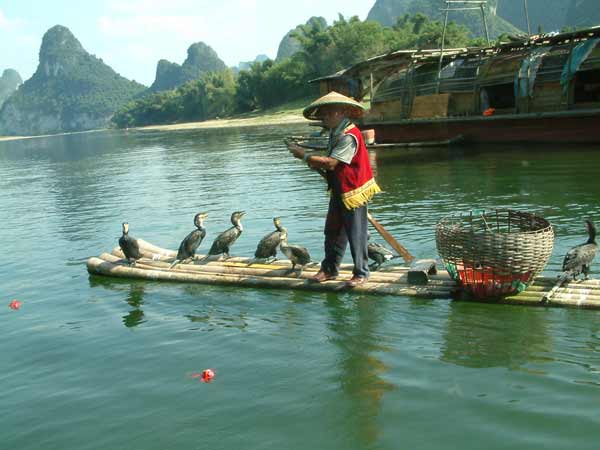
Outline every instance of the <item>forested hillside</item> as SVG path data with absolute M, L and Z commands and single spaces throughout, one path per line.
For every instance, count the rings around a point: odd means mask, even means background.
M 203 42 L 199 42 L 191 45 L 187 51 L 187 57 L 181 66 L 179 64 L 170 62 L 166 60 L 160 60 L 157 65 L 155 81 L 150 88 L 150 92 L 157 92 L 176 88 L 191 80 L 199 79 L 205 73 L 222 71 L 226 69 L 226 65 L 212 48 Z
M 445 7 L 445 3 L 441 0 L 377 0 L 368 15 L 367 20 L 373 20 L 378 22 L 385 26 L 393 26 L 398 18 L 408 14 L 412 15 L 420 13 L 426 15 L 435 20 L 443 20 L 444 13 L 441 10 Z M 515 26 L 496 14 L 498 3 L 503 0 L 488 0 L 487 5 L 485 9 L 488 28 L 490 36 L 494 38 L 504 33 L 513 33 L 517 31 Z M 449 20 L 454 21 L 458 24 L 464 25 L 474 36 L 484 36 L 485 32 L 480 11 L 455 11 L 450 13 Z M 461 7 L 470 5 L 453 5 L 453 7 Z
M 16 134 L 31 135 L 103 128 L 108 124 L 110 118 L 115 111 L 145 89 L 142 85 L 128 80 L 118 74 L 101 60 L 88 53 L 66 27 L 58 25 L 45 32 L 39 54 L 39 65 L 33 76 L 28 80 L 5 102 L 0 111 L 0 134 Z
M 199 79 L 190 81 L 174 90 L 162 92 L 130 103 L 116 114 L 113 120 L 118 127 L 127 127 L 154 124 L 204 120 L 229 114 L 267 108 L 318 93 L 318 86 L 307 82 L 312 79 L 332 73 L 362 60 L 394 50 L 414 48 L 437 48 L 440 43 L 443 25 L 437 21 L 431 21 L 425 15 L 419 14 L 412 16 L 402 16 L 391 29 L 373 21 L 362 21 L 355 17 L 348 19 L 341 17 L 329 28 L 324 21 L 314 20 L 298 27 L 292 35 L 301 46 L 292 56 L 276 61 L 270 60 L 252 63 L 249 70 L 242 70 L 236 79 L 230 70 L 201 75 Z M 446 46 L 457 47 L 480 44 L 482 40 L 474 40 L 466 27 L 450 23 L 446 39 Z
M 0 77 L 0 108 L 7 98 L 14 93 L 20 84 L 22 84 L 22 80 L 19 74 L 16 70 L 12 69 L 5 69 Z

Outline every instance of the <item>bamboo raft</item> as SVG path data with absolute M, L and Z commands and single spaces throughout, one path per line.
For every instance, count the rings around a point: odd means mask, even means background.
M 270 264 L 252 263 L 250 258 L 234 257 L 222 262 L 217 256 L 204 259 L 201 254 L 191 263 L 177 265 L 173 269 L 169 268 L 177 252 L 155 246 L 141 239 L 137 239 L 143 256 L 133 267 L 124 262 L 121 250 L 117 247 L 112 252 L 89 258 L 87 262 L 87 269 L 90 274 L 114 277 L 206 284 L 233 285 L 247 287 L 264 287 L 301 290 L 368 293 L 434 299 L 451 299 L 472 300 L 464 297 L 464 293 L 445 271 L 434 274 L 426 274 L 422 284 L 409 283 L 411 268 L 404 266 L 389 266 L 371 274 L 368 283 L 351 289 L 346 288 L 345 283 L 351 276 L 351 265 L 342 265 L 338 279 L 316 284 L 308 280 L 318 269 L 318 265 L 307 266 L 298 277 L 298 272 L 290 273 L 291 264 L 287 261 L 276 261 Z M 548 277 L 536 277 L 535 282 L 525 291 L 517 295 L 491 300 L 477 300 L 478 302 L 515 304 L 541 306 L 564 306 L 595 309 L 600 309 L 600 280 L 590 280 L 578 282 L 571 282 L 558 289 L 549 301 L 543 301 L 544 296 L 555 286 L 556 279 Z

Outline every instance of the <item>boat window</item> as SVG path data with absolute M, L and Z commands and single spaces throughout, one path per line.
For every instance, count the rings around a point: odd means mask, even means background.
M 574 104 L 600 103 L 600 70 L 591 70 L 587 71 L 578 72 L 574 81 Z
M 431 95 L 437 93 L 438 77 L 438 63 L 429 63 L 427 64 L 423 64 L 415 68 L 413 74 L 412 81 L 415 91 L 415 96 Z
M 373 102 L 381 102 L 391 100 L 396 100 L 402 98 L 407 91 L 406 82 L 407 70 L 402 70 L 387 77 L 377 88 L 374 93 Z
M 503 83 L 505 84 L 489 85 L 481 88 L 480 93 L 480 106 L 482 112 L 489 108 L 493 108 L 496 110 L 509 109 L 513 109 L 515 105 L 514 83 Z
M 543 83 L 560 81 L 561 75 L 569 57 L 570 51 L 570 46 L 561 46 L 559 47 L 554 47 L 548 55 L 544 56 L 542 63 L 537 73 L 536 84 L 543 84 Z
M 482 61 L 478 58 L 476 59 L 458 59 L 448 64 L 443 68 L 441 73 L 440 88 L 440 93 L 454 93 L 461 92 L 472 93 L 474 90 L 474 83 L 478 68 Z

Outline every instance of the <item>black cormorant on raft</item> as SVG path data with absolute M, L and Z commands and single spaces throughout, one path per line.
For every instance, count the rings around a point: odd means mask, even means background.
M 598 250 L 598 245 L 595 240 L 596 234 L 596 227 L 590 219 L 585 221 L 588 233 L 588 239 L 586 243 L 578 245 L 569 250 L 564 258 L 562 270 L 569 275 L 572 279 L 576 279 L 580 274 L 584 274 L 584 279 L 588 279 L 591 262 L 593 261 L 597 254 Z
M 292 268 L 290 269 L 290 273 L 294 272 L 297 265 L 300 266 L 300 271 L 298 275 L 299 277 L 302 273 L 303 267 L 308 264 L 312 262 L 310 255 L 307 249 L 298 245 L 288 244 L 287 237 L 287 230 L 283 227 L 283 232 L 280 244 L 280 249 L 285 256 L 290 260 L 292 264 Z
M 556 292 L 560 288 L 567 282 L 578 279 L 579 275 L 583 274 L 584 280 L 588 279 L 590 267 L 598 252 L 598 245 L 595 240 L 596 234 L 596 229 L 594 223 L 590 220 L 586 220 L 585 222 L 588 233 L 588 241 L 574 247 L 567 252 L 563 261 L 562 272 L 559 276 L 556 284 L 548 294 L 544 296 L 544 301 L 548 301 Z
M 230 257 L 229 252 L 231 247 L 243 232 L 243 227 L 240 219 L 245 215 L 245 211 L 237 211 L 231 214 L 231 219 L 232 227 L 218 235 L 214 241 L 207 255 L 225 255 L 226 259 Z
M 136 260 L 140 259 L 142 257 L 137 240 L 129 235 L 129 224 L 125 221 L 122 225 L 122 235 L 119 240 L 119 245 L 126 259 L 130 265 L 135 265 Z
M 189 233 L 180 244 L 176 258 L 172 263 L 171 268 L 182 262 L 183 263 L 193 260 L 197 249 L 206 235 L 206 230 L 203 225 L 203 221 L 208 217 L 208 213 L 202 212 L 195 215 L 194 222 L 196 229 Z
M 282 238 L 284 229 L 281 225 L 281 221 L 279 217 L 276 217 L 272 219 L 276 230 L 262 238 L 258 245 L 254 255 L 256 260 L 268 260 L 272 258 L 271 262 L 276 261 L 277 250 Z
M 371 271 L 376 271 L 385 262 L 397 257 L 393 252 L 384 246 L 378 243 L 374 242 L 368 242 L 368 258 L 375 262 L 369 266 Z

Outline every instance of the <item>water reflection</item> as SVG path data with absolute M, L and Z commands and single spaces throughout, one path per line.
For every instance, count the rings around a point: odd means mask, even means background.
M 122 316 L 123 323 L 127 328 L 132 328 L 146 322 L 144 312 L 142 308 L 144 304 L 145 286 L 145 282 L 141 281 L 115 279 L 99 276 L 89 275 L 89 284 L 91 288 L 100 287 L 114 292 L 125 293 L 124 301 L 133 308 L 126 315 Z
M 329 328 L 335 333 L 332 342 L 340 349 L 340 357 L 338 361 L 339 373 L 338 381 L 351 402 L 351 418 L 352 422 L 351 432 L 356 433 L 356 438 L 362 446 L 369 446 L 380 440 L 382 431 L 378 418 L 381 411 L 384 394 L 394 389 L 394 385 L 383 379 L 383 375 L 388 371 L 388 367 L 377 357 L 377 353 L 391 350 L 381 343 L 382 339 L 377 332 L 384 319 L 384 311 L 379 303 L 363 297 L 353 297 L 354 303 L 345 302 L 336 294 L 328 294 L 326 303 L 330 317 Z
M 545 360 L 543 355 L 553 351 L 553 339 L 547 328 L 546 310 L 528 307 L 514 307 L 506 305 L 474 304 L 463 302 L 453 302 L 450 307 L 440 359 L 457 365 L 474 368 L 503 367 L 515 370 L 523 369 L 528 363 Z
M 130 290 L 125 301 L 134 308 L 127 314 L 123 317 L 123 322 L 126 327 L 131 328 L 139 325 L 144 322 L 144 313 L 141 307 L 144 303 L 143 299 L 144 293 L 144 286 L 136 283 L 131 284 Z
M 189 330 L 196 331 L 213 331 L 220 328 L 232 328 L 241 331 L 246 331 L 249 325 L 249 317 L 243 312 L 233 315 L 212 308 L 212 309 L 208 311 L 206 310 L 198 311 L 194 314 L 189 314 L 183 315 L 195 325 Z

